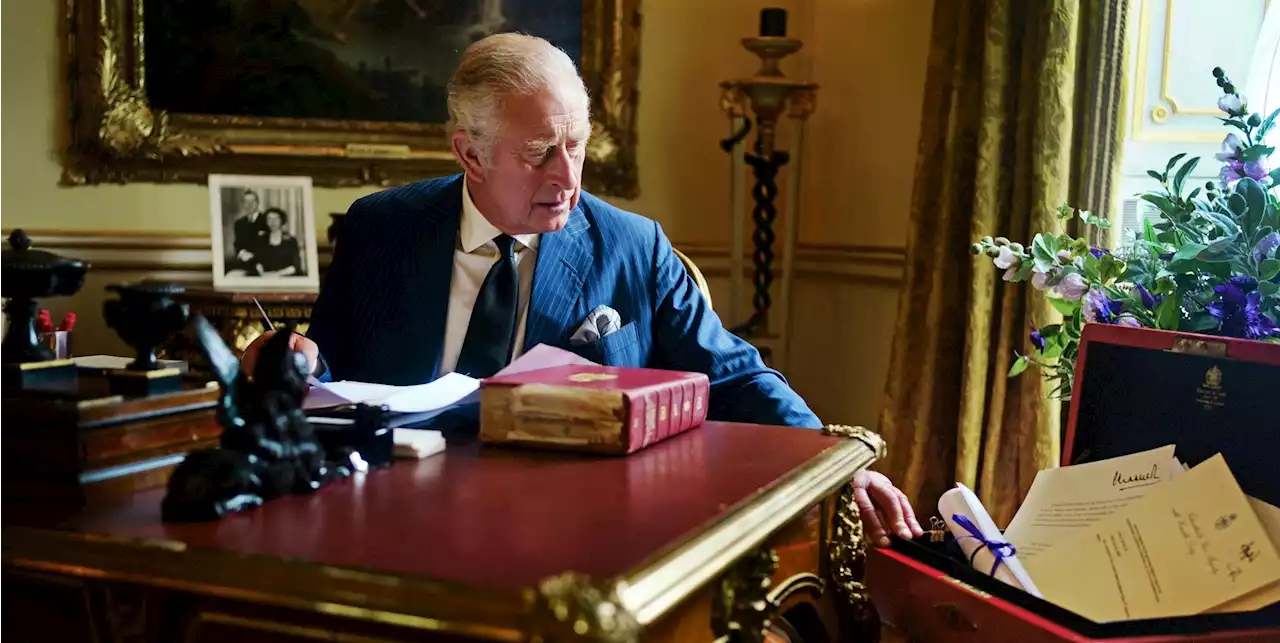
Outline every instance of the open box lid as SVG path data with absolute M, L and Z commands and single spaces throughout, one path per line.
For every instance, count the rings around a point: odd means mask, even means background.
M 1280 366 L 1280 344 L 1102 324 L 1086 324 L 1082 332 L 1063 453 L 1063 465 L 1095 461 L 1175 444 L 1175 455 L 1189 467 L 1221 452 L 1245 493 L 1280 507 Z M 1194 637 L 1214 633 L 1280 628 L 1280 602 L 1254 612 L 1201 614 L 1179 617 L 1096 623 L 973 569 L 945 545 L 894 538 L 893 551 L 923 563 L 969 585 L 1091 639 L 1170 636 Z
M 1280 507 L 1280 396 L 1280 344 L 1151 329 L 1087 323 L 1082 331 L 1062 460 L 1063 466 L 1121 456 L 1175 443 L 1175 455 L 1190 468 L 1220 452 L 1245 493 Z

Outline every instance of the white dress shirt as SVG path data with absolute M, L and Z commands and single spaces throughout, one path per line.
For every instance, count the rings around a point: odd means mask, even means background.
M 503 233 L 491 224 L 475 206 L 464 178 L 463 183 L 463 203 L 458 244 L 455 250 L 446 323 L 439 367 L 439 375 L 450 373 L 455 369 L 466 335 L 471 315 L 480 290 L 490 269 L 499 258 L 499 251 L 493 239 Z M 522 351 L 539 235 L 512 235 L 517 242 L 514 246 L 519 281 L 515 343 L 512 359 L 519 356 Z

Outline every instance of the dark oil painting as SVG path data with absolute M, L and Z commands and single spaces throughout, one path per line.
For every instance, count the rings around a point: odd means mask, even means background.
M 178 113 L 423 123 L 446 122 L 445 87 L 466 46 L 490 33 L 516 31 L 544 37 L 566 51 L 580 66 L 582 46 L 582 0 L 144 0 L 146 85 L 150 106 Z

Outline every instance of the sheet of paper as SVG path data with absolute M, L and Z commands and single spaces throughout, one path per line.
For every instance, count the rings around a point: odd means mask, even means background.
M 1091 525 L 1142 496 L 1157 485 L 1168 481 L 1182 469 L 1174 457 L 1175 445 L 1096 462 L 1039 471 L 1023 503 L 1004 533 L 1005 540 L 1015 545 L 1019 559 L 1034 578 L 1038 578 L 1035 559 L 1055 543 L 1069 537 L 1078 530 Z
M 479 401 L 479 380 L 457 373 L 449 373 L 427 384 L 408 386 L 397 386 L 351 381 L 323 383 L 311 376 L 307 381 L 311 387 L 303 405 L 304 409 L 318 409 L 359 402 L 370 404 L 380 403 L 389 407 L 391 411 L 399 413 L 420 413 L 445 409 L 451 406 Z M 569 351 L 539 343 L 496 374 L 506 375 L 565 365 L 591 365 L 595 363 Z
M 1280 580 L 1209 610 L 1211 612 L 1244 612 L 1257 610 L 1280 601 Z M 1259 520 L 1274 546 L 1280 551 L 1280 509 L 1274 506 L 1255 498 L 1249 497 L 1249 502 Z
M 1280 557 L 1244 493 L 1240 489 L 1220 453 L 1165 484 L 1156 485 L 1144 496 L 1039 555 L 1033 576 L 1046 599 L 1096 622 L 1178 616 L 1200 613 L 1280 580 Z
M 596 365 L 595 363 L 572 352 L 562 349 L 543 344 L 538 344 L 523 354 L 506 367 L 500 370 L 496 375 L 503 376 L 547 368 L 570 365 Z
M 997 565 L 994 553 L 955 519 L 957 515 L 965 517 L 988 542 L 1003 542 L 1004 538 L 978 497 L 963 484 L 957 483 L 956 487 L 943 494 L 937 508 L 967 559 L 972 560 L 972 566 L 985 574 L 991 575 L 993 570 L 996 578 L 1039 597 L 1040 592 L 1015 555 L 1006 557 Z
M 450 373 L 426 384 L 411 386 L 395 386 L 349 381 L 322 383 L 318 386 L 313 386 L 304 402 L 305 410 L 335 405 L 326 403 L 338 399 L 337 404 L 348 403 L 378 404 L 387 406 L 390 411 L 400 413 L 418 413 L 444 409 L 460 402 L 478 390 L 479 381 L 465 375 Z

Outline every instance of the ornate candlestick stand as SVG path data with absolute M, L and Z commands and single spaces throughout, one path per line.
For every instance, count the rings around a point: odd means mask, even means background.
M 749 318 L 734 328 L 733 332 L 756 344 L 775 367 L 785 368 L 789 335 L 790 300 L 797 229 L 803 126 L 815 107 L 817 84 L 787 79 L 780 70 L 780 60 L 802 48 L 802 41 L 786 37 L 786 10 L 765 8 L 761 13 L 760 36 L 742 39 L 743 46 L 761 59 L 761 66 L 753 77 L 722 82 L 721 107 L 731 119 L 731 136 L 720 145 L 734 156 L 730 183 L 733 229 L 729 318 L 738 325 L 743 267 L 743 185 L 746 165 L 751 165 L 755 179 L 752 196 L 754 286 L 753 311 Z M 778 214 L 775 204 L 779 189 L 775 181 L 779 168 L 787 165 L 786 224 L 783 246 L 781 295 L 778 304 L 781 314 L 774 318 L 770 290 L 774 277 L 774 227 Z M 793 120 L 789 150 L 776 149 L 777 124 L 784 113 Z M 744 153 L 743 144 L 749 133 L 752 115 L 756 126 L 756 138 L 751 153 Z
M 22 390 L 32 388 L 75 388 L 77 375 L 75 364 L 69 359 L 57 360 L 51 350 L 39 344 L 34 324 L 37 315 L 38 299 L 54 296 L 70 296 L 78 292 L 83 285 L 88 265 L 79 260 L 66 258 L 44 251 L 31 249 L 31 239 L 20 229 L 12 232 L 9 238 L 9 248 L 3 251 L 3 274 L 1 286 L 7 302 L 4 308 L 8 324 L 0 350 L 4 372 L 3 380 L 5 390 Z

